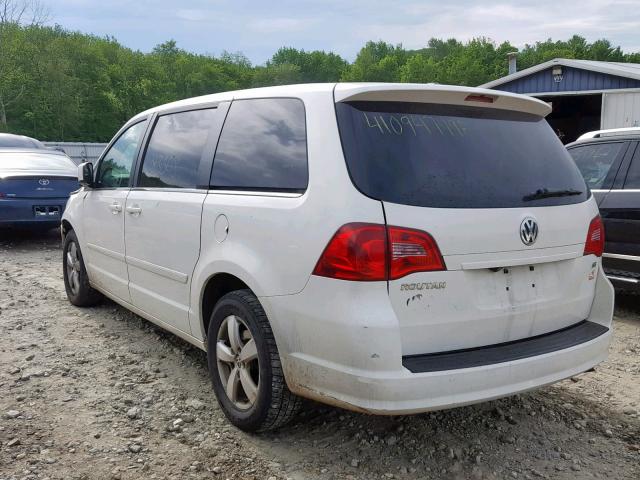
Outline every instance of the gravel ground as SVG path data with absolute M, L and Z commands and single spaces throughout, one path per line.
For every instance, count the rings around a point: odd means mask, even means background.
M 616 311 L 615 336 L 609 360 L 593 371 L 532 393 L 458 409 L 407 417 L 373 417 L 309 403 L 297 421 L 278 432 L 264 435 L 248 435 L 230 426 L 217 406 L 211 390 L 204 353 L 109 301 L 90 309 L 77 309 L 67 302 L 61 277 L 61 252 L 56 232 L 43 236 L 21 236 L 0 231 L 0 480 L 17 479 L 347 479 L 585 478 L 640 479 L 640 299 L 620 297 Z

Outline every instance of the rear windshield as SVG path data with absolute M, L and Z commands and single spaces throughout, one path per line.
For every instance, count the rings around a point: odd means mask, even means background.
M 8 134 L 0 134 L 0 148 L 26 148 L 45 149 L 44 145 L 40 142 L 34 139 L 27 137 L 19 136 Z
M 44 171 L 51 171 L 51 173 L 67 174 L 71 176 L 77 175 L 77 167 L 69 158 L 63 155 L 19 152 L 0 152 L 0 171 L 13 170 L 23 170 L 27 172 L 31 170 Z
M 373 198 L 394 203 L 427 207 L 450 208 L 504 208 L 574 204 L 585 201 L 590 194 L 580 173 L 567 151 L 543 118 L 530 114 L 475 107 L 393 102 L 349 102 L 336 104 L 337 117 L 344 151 L 351 178 L 360 191 Z

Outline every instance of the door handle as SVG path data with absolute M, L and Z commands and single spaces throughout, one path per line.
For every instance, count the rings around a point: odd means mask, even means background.
M 128 213 L 132 215 L 138 215 L 142 212 L 142 208 L 141 208 L 137 206 L 127 206 L 126 209 L 127 213 Z
M 122 211 L 122 207 L 119 203 L 115 202 L 113 202 L 113 203 L 109 205 L 109 207 L 114 215 L 115 215 L 121 212 Z

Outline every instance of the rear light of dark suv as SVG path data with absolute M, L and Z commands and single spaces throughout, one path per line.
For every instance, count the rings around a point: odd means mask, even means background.
M 313 272 L 314 275 L 338 279 L 356 281 L 377 281 L 394 280 L 416 272 L 447 270 L 436 242 L 428 233 L 418 230 L 400 227 L 366 223 L 349 223 L 339 228 L 328 244 L 317 263 Z

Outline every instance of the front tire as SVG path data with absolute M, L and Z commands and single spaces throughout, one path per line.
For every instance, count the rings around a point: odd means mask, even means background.
M 63 246 L 63 276 L 66 293 L 69 300 L 73 305 L 81 307 L 87 307 L 95 305 L 101 301 L 102 295 L 96 290 L 91 287 L 89 281 L 76 233 L 72 230 L 65 235 Z
M 239 290 L 224 295 L 215 306 L 208 328 L 208 363 L 214 391 L 221 409 L 232 424 L 241 429 L 250 432 L 274 430 L 289 422 L 298 411 L 302 400 L 290 392 L 286 384 L 276 343 L 266 315 L 256 296 L 249 290 Z

